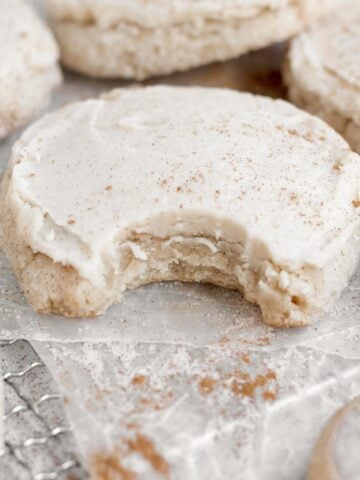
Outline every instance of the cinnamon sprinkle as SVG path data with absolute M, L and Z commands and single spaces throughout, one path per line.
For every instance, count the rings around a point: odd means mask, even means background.
M 273 382 L 275 383 L 277 379 L 276 373 L 270 369 L 266 373 L 258 375 L 252 379 L 249 373 L 237 369 L 226 374 L 219 380 L 215 380 L 208 377 L 202 378 L 198 384 L 199 390 L 203 395 L 207 395 L 213 393 L 217 385 L 221 385 L 224 388 L 229 388 L 232 394 L 243 398 L 249 398 L 255 400 L 257 391 L 259 390 L 264 401 L 275 401 L 277 394 L 278 386 L 275 384 L 273 389 L 269 388 L 269 383 Z M 242 361 L 246 364 L 250 364 L 251 362 L 250 357 L 246 354 L 241 354 Z
M 139 454 L 150 463 L 154 470 L 162 474 L 165 478 L 169 478 L 170 469 L 168 464 L 164 458 L 160 454 L 151 440 L 143 435 L 139 433 L 137 433 L 135 440 L 128 440 L 127 442 L 130 452 L 138 453 Z
M 276 373 L 272 371 L 268 371 L 265 375 L 257 375 L 254 379 L 250 379 L 244 382 L 240 382 L 236 380 L 234 380 L 231 386 L 232 393 L 238 396 L 247 397 L 253 399 L 255 398 L 255 394 L 257 389 L 266 385 L 271 381 L 276 381 Z M 263 393 L 263 399 L 267 400 L 269 396 L 268 394 L 264 395 Z M 272 400 L 275 398 L 271 398 Z
M 249 355 L 245 353 L 244 353 L 242 354 L 241 355 L 241 359 L 244 363 L 248 364 L 252 363 L 251 362 Z
M 268 390 L 264 392 L 263 392 L 262 396 L 264 400 L 268 401 L 272 401 L 276 400 L 276 393 L 272 391 Z
M 137 386 L 141 386 L 149 382 L 146 376 L 144 375 L 135 375 L 132 380 L 132 384 Z
M 225 346 L 230 343 L 233 344 L 251 345 L 262 346 L 266 346 L 271 344 L 271 340 L 269 337 L 265 336 L 253 339 L 245 339 L 243 338 L 232 340 L 225 336 L 220 339 L 220 340 L 215 343 L 217 343 L 221 346 Z
M 142 396 L 139 400 L 139 406 L 150 408 L 156 411 L 162 410 L 163 407 L 161 403 L 158 402 L 154 399 L 143 397 Z M 140 408 L 137 410 L 140 411 Z
M 130 422 L 126 424 L 126 428 L 131 430 L 135 430 L 139 429 L 139 424 L 135 422 Z
M 359 208 L 360 206 L 360 200 L 354 200 L 352 203 L 352 204 L 354 207 L 355 208 Z
M 136 473 L 126 468 L 122 465 L 118 454 L 115 453 L 111 455 L 109 454 L 97 454 L 92 457 L 91 462 L 91 472 L 95 480 L 114 480 L 115 478 L 119 478 L 119 480 L 136 480 Z
M 217 383 L 216 380 L 206 377 L 199 382 L 199 389 L 202 395 L 207 394 L 208 394 L 212 392 L 213 391 L 216 384 Z

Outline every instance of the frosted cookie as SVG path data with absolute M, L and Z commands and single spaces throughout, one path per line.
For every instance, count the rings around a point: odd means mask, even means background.
M 90 316 L 100 314 L 111 304 L 120 300 L 123 291 L 150 282 L 165 280 L 208 282 L 242 291 L 247 299 L 260 305 L 265 322 L 278 326 L 304 325 L 344 288 L 359 256 L 360 202 L 360 161 L 341 137 L 320 120 L 285 102 L 224 89 L 153 87 L 118 90 L 101 99 L 74 104 L 44 118 L 28 129 L 14 148 L 1 199 L 2 245 L 10 260 L 29 302 L 38 312 L 54 312 L 69 316 Z
M 42 108 L 46 105 L 53 89 L 60 84 L 61 74 L 58 65 L 58 49 L 51 33 L 32 8 L 21 0 L 1 0 L 0 7 L 0 138 L 4 137 L 14 129 L 26 122 Z
M 117 77 L 141 79 L 155 75 L 167 74 L 212 62 L 225 60 L 288 38 L 302 30 L 304 26 L 344 0 L 248 0 L 159 0 L 152 2 L 145 0 L 47 0 L 48 8 L 53 21 L 54 30 L 60 43 L 63 63 L 68 67 L 93 77 Z
M 341 133 L 347 140 L 355 151 L 360 152 L 360 63 L 359 59 L 360 45 L 360 2 L 351 0 L 341 9 L 327 16 L 293 41 L 290 50 L 287 64 L 285 70 L 285 79 L 289 87 L 289 97 L 296 104 L 320 116 Z
M 325 427 L 318 441 L 313 454 L 307 479 L 310 480 L 355 480 L 360 478 L 360 461 L 359 456 L 360 434 L 360 396 L 337 412 Z

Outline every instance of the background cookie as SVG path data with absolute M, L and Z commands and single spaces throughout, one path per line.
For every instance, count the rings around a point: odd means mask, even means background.
M 141 79 L 155 75 L 166 74 L 212 62 L 225 60 L 288 38 L 301 30 L 304 26 L 342 1 L 338 0 L 243 0 L 164 0 L 153 2 L 141 0 L 47 0 L 48 7 L 61 48 L 63 64 L 75 70 L 96 77 L 119 77 Z
M 356 480 L 360 478 L 360 460 L 359 456 L 360 434 L 360 396 L 341 409 L 333 416 L 324 429 L 316 445 L 312 458 L 307 479 L 310 480 Z
M 44 118 L 29 128 L 14 148 L 3 191 L 1 219 L 3 228 L 2 243 L 30 303 L 40 312 L 53 312 L 71 316 L 90 316 L 103 313 L 108 306 L 120 299 L 123 291 L 150 282 L 168 280 L 204 282 L 240 290 L 248 300 L 260 305 L 265 321 L 276 326 L 302 325 L 310 322 L 311 316 L 328 305 L 346 285 L 359 257 L 360 199 L 358 189 L 360 166 L 358 155 L 351 152 L 345 141 L 323 122 L 285 102 L 224 89 L 151 87 L 113 91 L 102 99 L 76 103 Z
M 61 74 L 58 65 L 58 49 L 51 33 L 32 8 L 21 0 L 1 0 L 0 7 L 0 138 L 4 137 L 13 130 L 27 121 L 46 104 L 53 89 L 60 84 Z
M 354 150 L 360 151 L 360 63 L 359 59 L 360 45 L 360 2 L 351 0 L 334 13 L 328 15 L 297 38 L 292 42 L 285 70 L 285 80 L 289 87 L 289 97 L 296 104 L 321 117 L 343 134 Z

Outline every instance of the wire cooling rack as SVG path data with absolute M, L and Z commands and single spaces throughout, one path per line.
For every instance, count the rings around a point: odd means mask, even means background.
M 0 453 L 0 478 L 10 480 L 83 480 L 89 477 L 77 459 L 74 438 L 68 425 L 62 406 L 62 398 L 48 370 L 29 343 L 23 340 L 0 341 L 0 359 L 3 378 L 5 407 L 3 420 L 4 424 L 4 449 Z

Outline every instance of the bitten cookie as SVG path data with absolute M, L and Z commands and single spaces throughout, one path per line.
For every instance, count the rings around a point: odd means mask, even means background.
M 152 2 L 145 0 L 47 0 L 49 11 L 53 21 L 53 26 L 61 47 L 62 61 L 68 67 L 93 77 L 118 77 L 140 79 L 180 71 L 215 61 L 221 61 L 235 57 L 251 50 L 258 49 L 288 38 L 302 30 L 304 26 L 337 5 L 343 3 L 343 0 L 263 0 L 159 0 Z
M 351 0 L 346 3 L 342 8 L 330 14 L 314 25 L 292 42 L 285 70 L 285 80 L 289 88 L 289 97 L 291 101 L 324 119 L 344 136 L 355 151 L 360 152 L 360 63 L 359 59 L 360 47 L 360 2 Z
M 52 34 L 32 8 L 21 0 L 1 0 L 0 7 L 0 138 L 4 137 L 18 127 L 25 123 L 47 104 L 51 93 L 61 82 L 61 75 L 58 63 L 58 49 Z
M 15 147 L 3 187 L 1 202 L 2 245 L 32 306 L 40 312 L 54 312 L 69 316 L 91 316 L 104 312 L 109 305 L 120 300 L 123 291 L 150 282 L 168 280 L 206 282 L 240 290 L 247 299 L 260 305 L 265 322 L 277 326 L 303 325 L 336 298 L 347 283 L 359 257 L 360 203 L 360 160 L 340 136 L 320 120 L 285 102 L 224 89 L 154 87 L 117 90 L 100 99 L 77 103 L 43 118 L 27 130 Z
M 328 423 L 321 434 L 314 451 L 311 461 L 307 480 L 355 480 L 360 478 L 360 460 L 359 456 L 360 434 L 360 396 L 337 412 Z

